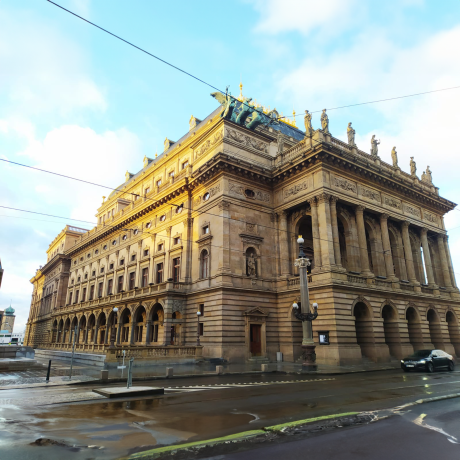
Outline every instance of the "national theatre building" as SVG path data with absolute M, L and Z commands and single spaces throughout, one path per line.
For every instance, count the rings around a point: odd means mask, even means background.
M 353 128 L 344 126 L 349 142 L 340 141 L 330 133 L 326 110 L 321 117 L 321 129 L 313 128 L 308 110 L 305 116 L 305 133 L 292 122 L 240 95 L 237 100 L 228 95 L 213 94 L 222 105 L 202 121 L 192 116 L 187 134 L 177 141 L 165 140 L 164 152 L 156 158 L 144 158 L 142 169 L 135 174 L 126 172 L 125 181 L 104 199 L 97 212 L 97 225 L 89 230 L 67 226 L 50 245 L 47 262 L 32 279 L 34 290 L 24 343 L 35 348 L 70 352 L 75 332 L 76 352 L 106 355 L 106 363 L 115 362 L 125 349 L 127 357 L 148 361 L 223 358 L 231 362 L 257 360 L 276 360 L 276 352 L 282 352 L 285 361 L 297 362 L 301 354 L 302 324 L 294 316 L 292 304 L 299 301 L 299 277 L 294 262 L 298 255 L 297 236 L 303 235 L 305 251 L 311 262 L 308 275 L 310 300 L 320 305 L 313 329 L 318 363 L 338 364 L 363 360 L 384 361 L 409 355 L 414 349 L 438 348 L 460 357 L 460 295 L 456 283 L 443 216 L 457 205 L 441 196 L 433 184 L 429 166 L 419 179 L 413 157 L 410 162 L 410 174 L 400 170 L 396 149 L 387 154 L 391 164 L 379 156 L 378 142 L 372 137 L 370 154 L 355 145 Z

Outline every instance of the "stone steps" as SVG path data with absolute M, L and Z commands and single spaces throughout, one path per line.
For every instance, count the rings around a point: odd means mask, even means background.
M 99 354 L 81 353 L 75 352 L 73 361 L 75 365 L 91 366 L 104 367 L 105 361 L 105 355 Z M 35 359 L 42 361 L 55 360 L 70 363 L 72 353 L 70 352 L 42 349 L 35 349 Z

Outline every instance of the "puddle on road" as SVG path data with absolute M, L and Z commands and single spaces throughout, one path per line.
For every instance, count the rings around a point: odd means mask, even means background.
M 1 458 L 12 460 L 16 458 L 27 459 L 62 460 L 62 458 L 77 459 L 84 458 L 111 459 L 161 444 L 169 444 L 187 440 L 196 436 L 205 436 L 209 433 L 229 432 L 254 420 L 254 416 L 250 414 L 232 412 L 217 414 L 208 413 L 200 414 L 184 412 L 177 416 L 171 416 L 161 399 L 121 402 L 108 402 L 93 404 L 81 404 L 41 407 L 39 411 L 26 410 L 14 413 L 15 424 L 0 420 L 0 446 Z M 56 446 L 30 446 L 29 444 L 41 437 L 61 441 L 70 446 L 85 446 L 72 453 L 68 448 Z M 97 446 L 89 450 L 87 446 Z

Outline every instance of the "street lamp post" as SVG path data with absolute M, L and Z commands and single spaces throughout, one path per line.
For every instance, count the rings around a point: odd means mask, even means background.
M 294 265 L 299 268 L 300 286 L 300 292 L 301 306 L 300 311 L 297 303 L 293 303 L 294 314 L 296 318 L 302 321 L 303 338 L 302 342 L 303 356 L 303 366 L 308 370 L 317 370 L 315 348 L 312 330 L 312 321 L 316 319 L 318 315 L 317 309 L 319 304 L 313 303 L 314 313 L 310 312 L 310 307 L 308 287 L 307 267 L 311 265 L 303 250 L 304 240 L 300 234 L 297 242 L 299 245 L 299 256 Z
M 114 306 L 113 311 L 114 315 L 113 315 L 111 331 L 110 340 L 110 344 L 109 348 L 113 349 L 115 347 L 114 343 L 116 339 L 115 325 L 115 320 L 117 317 L 118 308 Z
M 199 320 L 201 315 L 201 312 L 199 311 L 197 311 L 197 346 L 200 346 L 200 324 Z

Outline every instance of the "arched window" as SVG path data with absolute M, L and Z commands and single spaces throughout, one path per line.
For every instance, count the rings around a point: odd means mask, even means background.
M 205 249 L 201 252 L 200 263 L 201 261 L 200 274 L 200 278 L 208 278 L 209 274 L 209 255 L 208 251 Z

